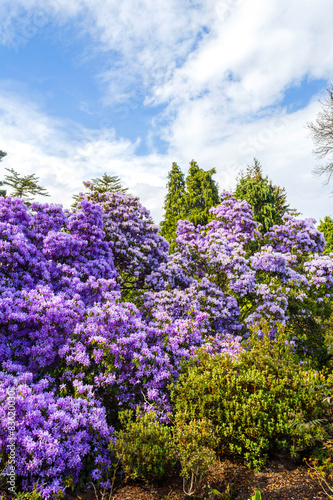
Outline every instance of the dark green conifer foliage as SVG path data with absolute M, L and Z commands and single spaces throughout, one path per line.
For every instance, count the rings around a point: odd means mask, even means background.
M 325 248 L 323 253 L 326 255 L 330 254 L 333 250 L 333 219 L 329 216 L 324 217 L 324 221 L 320 221 L 320 223 L 318 226 L 318 230 L 323 233 L 325 238 L 326 242 Z
M 282 223 L 282 217 L 286 211 L 290 211 L 289 206 L 286 201 L 286 194 L 285 189 L 275 185 L 267 177 L 263 177 L 261 164 L 254 158 L 254 166 L 248 166 L 246 172 L 241 174 L 237 180 L 238 182 L 234 194 L 236 198 L 244 200 L 251 204 L 254 213 L 254 217 L 256 221 L 262 224 L 262 232 L 267 232 L 272 225 Z
M 168 181 L 167 185 L 168 191 L 164 203 L 164 209 L 165 211 L 164 220 L 160 223 L 162 236 L 170 242 L 176 237 L 177 222 L 185 217 L 185 182 L 184 175 L 178 165 L 174 162 L 171 170 L 168 175 Z
M 50 196 L 45 188 L 38 184 L 39 178 L 35 174 L 31 174 L 24 176 L 22 176 L 12 168 L 11 169 L 5 168 L 10 174 L 5 175 L 5 179 L 4 184 L 13 188 L 10 194 L 13 197 L 24 198 L 29 203 L 33 199 L 28 196 L 42 195 L 40 196 Z
M 205 171 L 198 166 L 196 162 L 192 159 L 188 174 L 186 178 L 186 192 L 185 203 L 186 213 L 185 218 L 197 225 L 199 224 L 204 225 L 208 223 L 210 219 L 209 209 L 213 206 L 217 206 L 220 200 L 219 196 L 217 183 L 211 178 L 216 172 L 215 168 Z

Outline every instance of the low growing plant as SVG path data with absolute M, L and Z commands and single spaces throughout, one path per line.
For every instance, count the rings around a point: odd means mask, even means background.
M 186 495 L 191 496 L 196 492 L 201 483 L 202 478 L 215 458 L 214 448 L 216 448 L 218 440 L 217 440 L 212 423 L 206 419 L 194 419 L 187 422 L 183 415 L 177 414 L 173 431 L 174 433 L 174 443 L 181 465 L 181 475 L 183 478 L 183 490 Z
M 240 352 L 238 360 L 222 354 L 213 356 L 203 351 L 199 353 L 197 358 L 190 361 L 177 383 L 171 390 L 176 415 L 186 415 L 187 422 L 199 419 L 206 419 L 214 426 L 218 440 L 217 450 L 221 454 L 230 453 L 242 456 L 250 467 L 260 469 L 266 462 L 269 452 L 274 449 L 288 450 L 292 457 L 298 457 L 299 453 L 324 437 L 325 433 L 322 419 L 326 416 L 320 386 L 322 382 L 321 376 L 313 376 L 312 372 L 303 371 L 281 331 L 277 336 L 275 341 L 270 341 L 268 331 L 263 329 L 263 338 L 259 339 L 255 332 L 250 338 L 244 351 Z M 291 426 L 296 416 L 298 420 L 297 425 Z M 311 421 L 315 425 L 305 425 Z
M 122 429 L 114 433 L 116 440 L 110 444 L 110 451 L 115 453 L 122 463 L 122 466 L 127 478 L 144 480 L 148 482 L 160 478 L 174 467 L 177 461 L 173 446 L 171 428 L 155 420 L 155 412 L 140 415 L 138 411 L 134 420 L 134 410 L 125 410 L 118 415 Z

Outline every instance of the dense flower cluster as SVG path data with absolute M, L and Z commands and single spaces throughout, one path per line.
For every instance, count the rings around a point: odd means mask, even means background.
M 113 252 L 115 265 L 122 278 L 123 287 L 137 287 L 142 285 L 146 276 L 152 272 L 163 262 L 165 262 L 169 246 L 168 242 L 159 234 L 159 227 L 154 224 L 148 210 L 141 205 L 138 198 L 127 195 L 121 192 L 109 192 L 99 193 L 93 184 L 86 182 L 84 186 L 89 187 L 91 193 L 81 196 L 80 206 L 87 199 L 102 208 L 103 213 L 104 229 L 107 240 L 113 242 Z
M 290 329 L 290 340 L 296 345 L 300 338 L 304 347 L 308 347 L 303 318 L 307 318 L 312 328 L 329 303 L 333 285 L 333 260 L 323 254 L 324 240 L 311 221 L 303 221 L 288 215 L 281 226 L 274 226 L 262 238 L 249 205 L 225 193 L 219 206 L 211 209 L 212 220 L 205 226 L 195 226 L 187 221 L 179 221 L 175 251 L 168 255 L 168 243 L 161 237 L 148 212 L 137 199 L 122 193 L 99 193 L 90 185 L 90 194 L 81 196 L 75 208 L 68 212 L 60 206 L 34 203 L 27 207 L 21 199 L 0 199 L 0 468 L 5 470 L 9 447 L 7 410 L 9 390 L 14 390 L 17 420 L 20 433 L 16 438 L 19 467 L 17 471 L 24 490 L 29 490 L 38 481 L 38 488 L 46 499 L 64 490 L 70 479 L 76 483 L 83 473 L 103 482 L 110 460 L 108 445 L 119 410 L 140 405 L 147 411 L 154 409 L 161 421 L 167 421 L 171 410 L 168 387 L 179 375 L 182 363 L 202 348 L 212 354 L 224 352 L 236 357 L 250 329 L 260 326 L 263 319 L 268 321 L 272 339 L 280 323 Z
M 109 456 L 106 451 L 108 443 L 112 437 L 113 429 L 106 424 L 105 411 L 100 402 L 96 400 L 91 392 L 87 398 L 67 396 L 61 397 L 56 391 L 49 376 L 34 382 L 34 376 L 19 365 L 7 363 L 3 366 L 9 371 L 0 372 L 0 450 L 6 450 L 10 443 L 9 432 L 10 423 L 8 417 L 8 389 L 15 393 L 15 418 L 17 429 L 15 440 L 15 455 L 17 468 L 16 472 L 21 478 L 23 489 L 29 488 L 32 484 L 37 484 L 45 497 L 49 497 L 60 493 L 63 489 L 64 481 L 70 479 L 76 483 L 84 464 L 85 458 L 89 457 L 93 464 L 94 470 L 98 470 L 102 465 L 111 465 Z

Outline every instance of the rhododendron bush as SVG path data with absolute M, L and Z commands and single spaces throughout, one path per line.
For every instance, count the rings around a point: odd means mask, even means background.
M 91 193 L 81 196 L 74 210 L 65 210 L 59 205 L 26 204 L 20 199 L 0 198 L 0 467 L 6 475 L 11 438 L 8 416 L 9 395 L 15 393 L 16 423 L 15 435 L 17 472 L 22 489 L 28 491 L 35 485 L 46 499 L 58 494 L 71 482 L 75 485 L 82 476 L 108 484 L 107 469 L 112 465 L 108 447 L 120 410 L 140 406 L 145 411 L 154 410 L 160 421 L 168 423 L 172 410 L 168 386 L 177 380 L 183 364 L 202 347 L 212 355 L 224 352 L 236 358 L 251 329 L 257 328 L 259 334 L 263 318 L 268 323 L 272 342 L 279 325 L 285 325 L 291 343 L 301 358 L 311 354 L 319 363 L 323 347 L 322 319 L 329 314 L 333 282 L 333 260 L 322 254 L 325 244 L 322 234 L 316 230 L 313 220 L 300 220 L 287 214 L 282 225 L 273 227 L 262 237 L 249 205 L 225 193 L 219 206 L 211 209 L 212 221 L 202 228 L 184 220 L 178 223 L 175 251 L 169 255 L 167 243 L 138 199 L 122 193 L 99 193 L 90 185 Z

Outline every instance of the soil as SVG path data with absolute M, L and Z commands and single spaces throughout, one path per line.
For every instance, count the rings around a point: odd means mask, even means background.
M 197 493 L 198 497 L 189 497 L 184 495 L 182 487 L 182 479 L 178 476 L 173 476 L 153 485 L 148 485 L 124 481 L 117 484 L 111 500 L 174 500 L 220 498 L 209 496 L 207 490 L 208 486 L 224 494 L 228 485 L 233 484 L 235 492 L 232 500 L 249 500 L 257 488 L 261 491 L 262 500 L 322 500 L 330 498 L 323 491 L 319 484 L 312 480 L 305 465 L 298 465 L 285 459 L 277 459 L 269 462 L 263 470 L 258 472 L 249 469 L 242 464 L 229 461 L 217 462 L 206 477 L 203 489 Z M 109 500 L 109 494 L 92 490 L 83 492 L 76 492 L 66 496 L 66 500 Z

